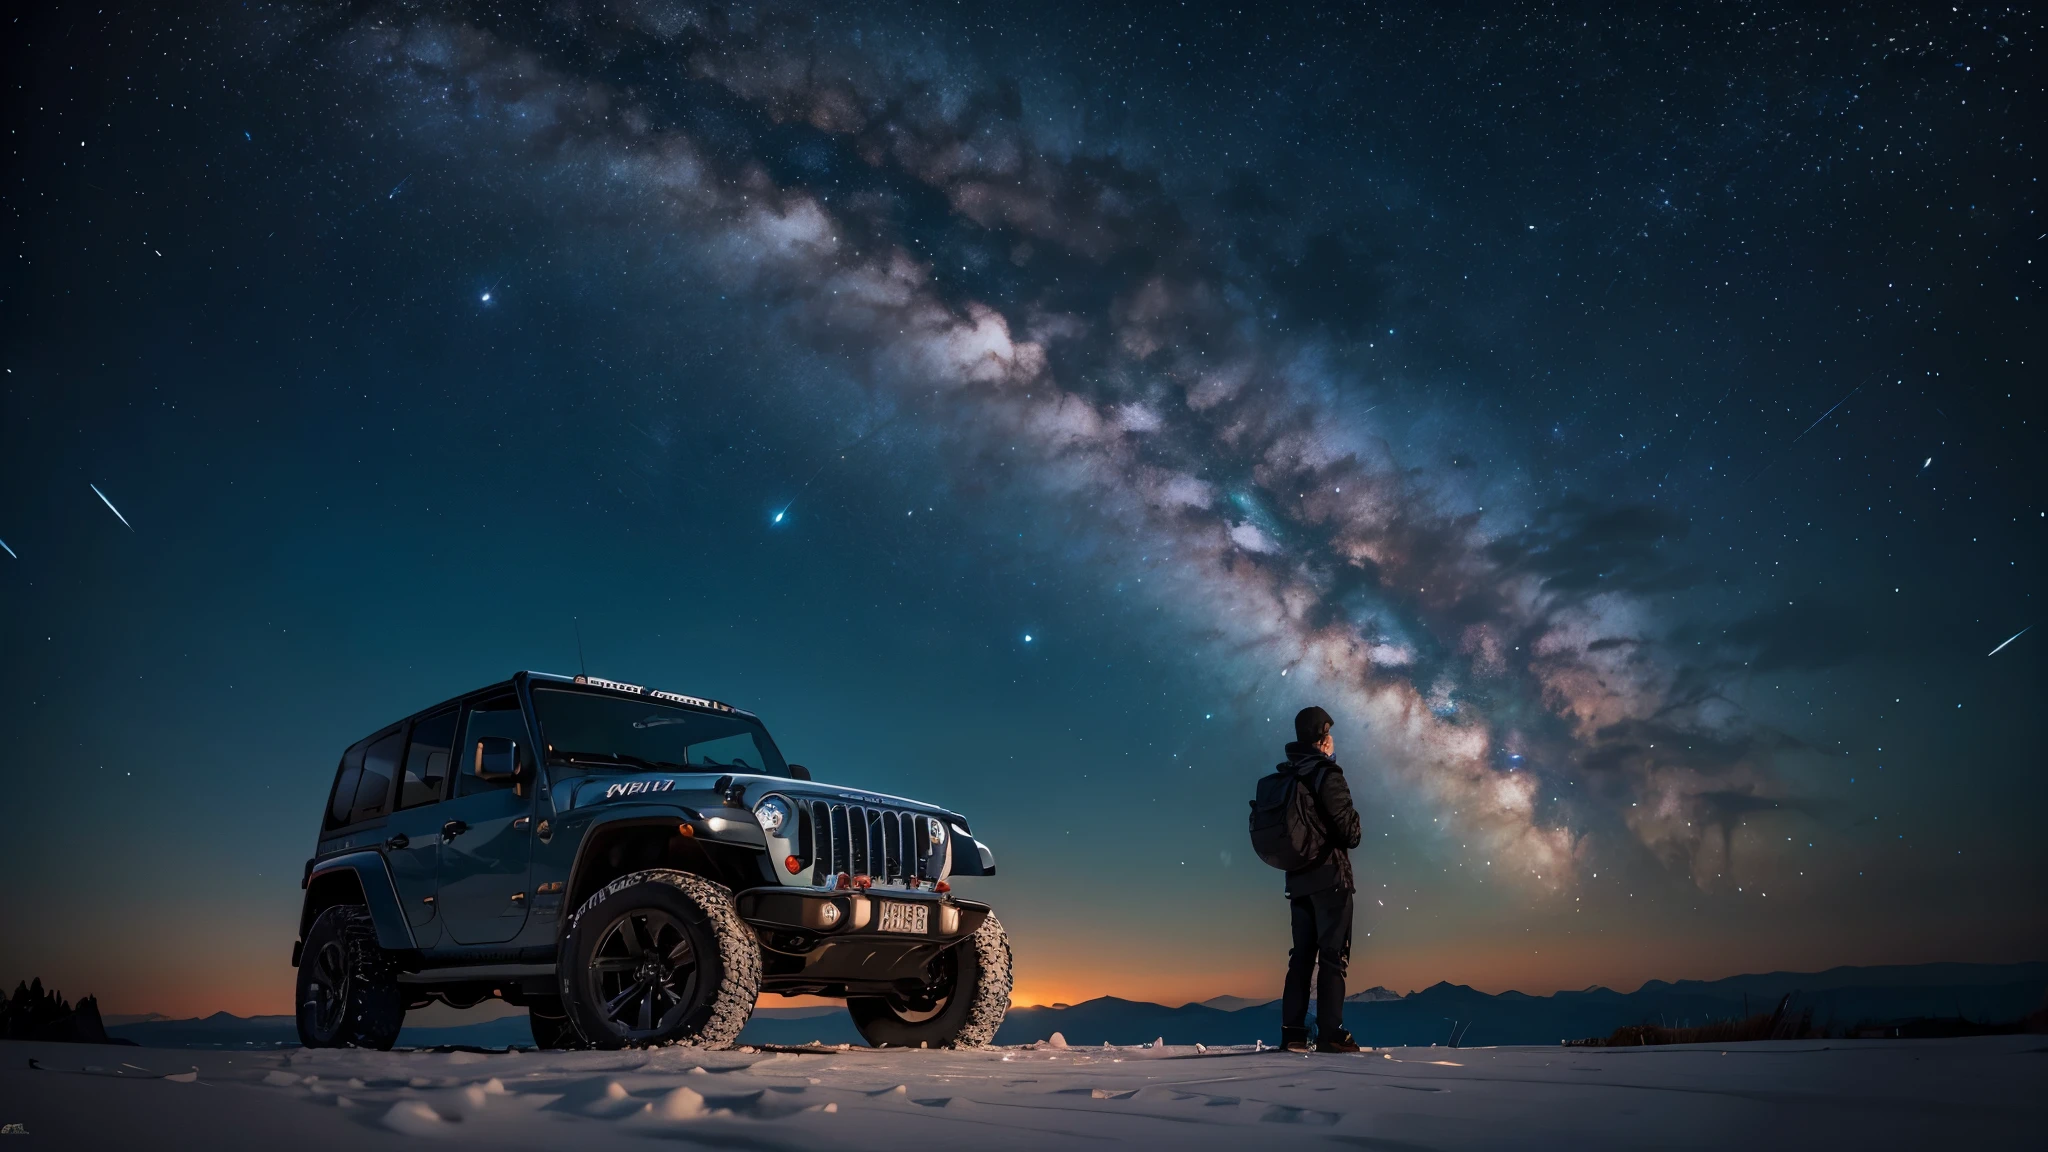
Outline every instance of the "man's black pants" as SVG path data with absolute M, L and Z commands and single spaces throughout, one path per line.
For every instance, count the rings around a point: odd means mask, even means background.
M 1302 1028 L 1306 1024 L 1312 969 L 1318 969 L 1316 984 L 1318 1030 L 1321 1036 L 1335 1036 L 1342 1028 L 1345 981 L 1352 934 L 1353 894 L 1342 890 L 1332 890 L 1291 899 L 1292 945 L 1283 993 L 1282 1027 Z

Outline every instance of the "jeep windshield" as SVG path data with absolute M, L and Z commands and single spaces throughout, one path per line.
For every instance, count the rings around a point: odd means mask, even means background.
M 626 699 L 593 692 L 535 686 L 533 697 L 549 762 L 602 769 L 643 770 L 718 771 L 790 777 L 787 764 L 760 722 L 746 717 L 713 713 L 651 700 Z

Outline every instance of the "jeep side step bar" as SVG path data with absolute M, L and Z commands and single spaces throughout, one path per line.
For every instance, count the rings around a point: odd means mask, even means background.
M 400 973 L 396 980 L 401 984 L 437 984 L 466 981 L 494 981 L 536 977 L 553 977 L 557 970 L 555 964 L 499 964 L 433 968 Z

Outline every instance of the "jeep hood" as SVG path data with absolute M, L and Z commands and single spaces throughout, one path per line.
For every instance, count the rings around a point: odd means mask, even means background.
M 715 784 L 729 777 L 734 784 L 744 784 L 747 808 L 771 792 L 801 802 L 816 800 L 899 809 L 938 817 L 966 826 L 966 820 L 959 814 L 925 802 L 857 788 L 773 776 L 700 772 L 599 772 L 560 780 L 552 790 L 557 811 L 563 812 L 611 803 L 671 803 L 692 808 L 723 807 L 723 800 Z

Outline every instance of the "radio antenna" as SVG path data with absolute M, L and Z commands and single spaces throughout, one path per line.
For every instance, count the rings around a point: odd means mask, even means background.
M 572 616 L 572 625 L 575 630 L 579 659 L 579 667 L 581 674 L 587 678 L 587 662 L 585 661 L 583 645 L 580 634 L 580 623 L 577 618 Z

